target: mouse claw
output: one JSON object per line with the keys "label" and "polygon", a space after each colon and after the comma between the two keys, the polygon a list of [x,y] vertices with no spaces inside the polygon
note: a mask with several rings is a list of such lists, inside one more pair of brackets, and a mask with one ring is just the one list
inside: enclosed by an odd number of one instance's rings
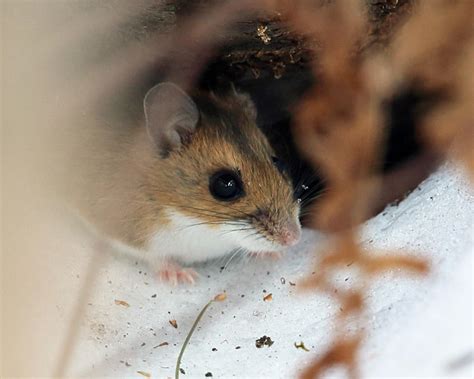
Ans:
{"label": "mouse claw", "polygon": [[161,267],[158,271],[158,276],[161,282],[167,282],[173,286],[177,286],[179,283],[194,284],[198,276],[197,272],[195,270],[187,268],[183,268],[175,263],[167,263]]}
{"label": "mouse claw", "polygon": [[198,277],[198,276],[197,272],[191,269],[186,269],[179,272],[178,273],[178,278],[180,282],[191,284],[195,284],[195,282]]}
{"label": "mouse claw", "polygon": [[177,275],[176,271],[168,269],[165,270],[161,271],[160,272],[160,277],[161,281],[166,282],[167,282],[173,286],[177,286],[178,282]]}

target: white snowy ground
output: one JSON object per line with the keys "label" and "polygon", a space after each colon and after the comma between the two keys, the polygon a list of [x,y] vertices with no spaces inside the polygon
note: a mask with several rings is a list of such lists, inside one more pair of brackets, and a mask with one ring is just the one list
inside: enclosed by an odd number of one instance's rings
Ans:
{"label": "white snowy ground", "polygon": [[[333,330],[333,316],[339,312],[337,305],[326,296],[298,291],[298,282],[313,270],[314,246],[324,246],[324,237],[307,230],[301,243],[279,261],[245,261],[234,259],[222,270],[226,260],[198,266],[200,279],[196,285],[173,288],[156,281],[148,268],[143,264],[123,258],[111,257],[102,262],[94,287],[94,293],[83,305],[86,309],[81,331],[68,372],[72,376],[111,376],[144,377],[136,371],[147,372],[154,377],[173,377],[178,352],[191,326],[202,307],[218,293],[226,291],[229,299],[210,307],[193,336],[183,359],[184,378],[204,378],[209,371],[215,377],[293,377],[328,346]],[[361,241],[369,247],[396,250],[425,257],[430,260],[432,269],[427,277],[406,276],[389,271],[373,284],[366,297],[369,307],[366,327],[367,335],[360,360],[362,377],[428,376],[473,377],[473,303],[474,201],[473,192],[459,170],[446,167],[434,174],[397,206],[390,207],[366,224]],[[65,280],[63,290],[57,294],[58,302],[47,320],[56,322],[57,344],[51,350],[60,351],[68,318],[77,297],[77,290],[84,284],[88,260],[92,253],[93,238],[65,225],[55,225],[64,230],[59,233],[68,246],[62,269],[50,280]],[[268,335],[275,342],[271,347],[256,348],[255,339]],[[356,279],[352,273],[345,273],[338,280],[347,286]],[[310,351],[296,349],[294,343],[301,340]],[[265,303],[262,298],[270,292],[274,300]],[[114,300],[127,301],[129,308],[117,304]],[[177,330],[169,324],[172,319],[177,320]],[[50,356],[52,365],[56,356]]]}

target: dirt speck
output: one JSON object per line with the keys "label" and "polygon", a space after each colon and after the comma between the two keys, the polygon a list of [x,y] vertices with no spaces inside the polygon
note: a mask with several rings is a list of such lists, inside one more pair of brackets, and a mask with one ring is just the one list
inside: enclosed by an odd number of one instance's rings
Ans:
{"label": "dirt speck", "polygon": [[265,335],[256,340],[256,346],[257,348],[261,348],[264,346],[270,347],[274,342],[271,338]]}
{"label": "dirt speck", "polygon": [[167,342],[164,342],[160,343],[160,344],[153,347],[154,349],[160,347],[169,345],[169,343]]}

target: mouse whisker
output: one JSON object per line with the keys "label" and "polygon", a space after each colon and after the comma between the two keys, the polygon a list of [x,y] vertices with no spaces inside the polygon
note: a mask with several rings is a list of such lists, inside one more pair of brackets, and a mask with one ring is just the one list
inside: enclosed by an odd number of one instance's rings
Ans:
{"label": "mouse whisker", "polygon": [[[228,213],[218,211],[211,209],[207,209],[195,207],[187,205],[168,203],[168,206],[171,205],[176,208],[186,209],[190,209],[202,212],[201,215],[223,216],[223,218],[235,217],[230,212]],[[252,215],[246,212],[240,210],[227,204],[219,204],[222,206],[230,210],[248,218],[252,217]],[[145,200],[140,200],[134,199],[130,195],[129,202],[141,205],[148,206],[150,205],[150,202]],[[215,206],[215,202],[211,200],[200,197],[195,198],[196,200],[208,203]],[[121,199],[108,197],[103,197],[98,201],[110,201],[119,200]],[[169,192],[163,191],[154,191],[160,193],[167,193]]]}
{"label": "mouse whisker", "polygon": [[[231,206],[227,204],[220,204],[220,206],[222,206],[238,213],[244,216],[248,217],[252,217],[252,215],[236,208]],[[200,198],[197,200],[209,203],[213,205],[215,205],[215,201],[207,199],[201,198]]]}
{"label": "mouse whisker", "polygon": [[237,249],[236,249],[234,253],[231,255],[229,259],[225,264],[223,268],[223,270],[226,270],[228,266],[235,256],[239,254],[240,253],[244,253],[245,251],[245,249],[241,248]]}
{"label": "mouse whisker", "polygon": [[235,216],[231,215],[233,214],[220,212],[209,209],[204,209],[190,206],[176,205],[172,204],[172,206],[178,209],[193,210],[195,214],[203,216],[210,216],[214,217],[218,219],[227,220],[231,219]]}
{"label": "mouse whisker", "polygon": [[306,197],[302,199],[301,200],[301,207],[303,207],[317,199],[321,197],[324,193],[320,192],[316,194],[315,195]]}
{"label": "mouse whisker", "polygon": [[254,231],[256,232],[251,233],[244,237],[245,240],[245,238],[249,238],[251,237],[256,239],[257,241],[262,239],[266,239],[267,238],[258,231]]}
{"label": "mouse whisker", "polygon": [[244,228],[239,228],[228,230],[225,231],[220,233],[220,235],[224,235],[237,232],[251,230],[254,228],[252,227],[242,227]]}
{"label": "mouse whisker", "polygon": [[188,228],[205,225],[227,225],[242,226],[246,224],[242,222],[222,221],[210,221],[208,222],[203,222],[195,223],[188,225],[182,226],[184,227],[179,228],[179,230],[184,230]]}
{"label": "mouse whisker", "polygon": [[[218,204],[221,206],[227,208],[240,214],[247,217],[251,217],[252,215],[227,204]],[[201,196],[195,197],[197,196],[193,196],[193,200],[194,199],[198,201],[206,202],[214,206],[216,205],[216,201],[214,200],[208,199]],[[169,192],[168,191],[158,190],[154,190],[154,192],[159,193],[167,194],[168,196]]]}
{"label": "mouse whisker", "polygon": [[[172,204],[174,207],[186,209],[193,209],[208,213],[220,215],[229,217],[231,214],[230,212],[228,213],[218,211],[211,209],[200,208],[187,205],[184,205]],[[242,213],[244,212],[239,212]]]}
{"label": "mouse whisker", "polygon": [[[191,209],[201,211],[206,213],[210,213],[214,215],[218,215],[229,218],[230,214],[231,213],[227,213],[216,211],[211,209],[199,208],[188,205],[177,204],[171,203],[167,203],[169,204],[176,208]],[[131,195],[128,201],[132,203],[141,205],[148,206],[150,205],[150,201],[134,199]],[[120,200],[119,198],[107,197],[101,197],[98,202],[107,201],[113,201]],[[206,201],[208,199],[198,199],[199,201],[204,200]],[[158,203],[159,205],[159,201],[157,201]]]}
{"label": "mouse whisker", "polygon": [[326,193],[327,193],[327,189],[325,188],[326,189],[321,189],[315,192],[314,191],[310,191],[310,193],[304,194],[304,195],[300,197],[301,203],[301,207],[305,207],[304,206],[320,197]]}

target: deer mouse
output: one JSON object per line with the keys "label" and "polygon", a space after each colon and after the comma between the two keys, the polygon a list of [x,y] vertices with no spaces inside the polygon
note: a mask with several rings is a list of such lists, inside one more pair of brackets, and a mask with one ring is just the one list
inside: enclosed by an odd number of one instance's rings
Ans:
{"label": "deer mouse", "polygon": [[193,282],[196,276],[193,270],[179,265],[208,260],[238,251],[248,254],[278,253],[297,243],[301,234],[299,218],[300,206],[293,194],[292,182],[282,162],[277,158],[265,136],[256,125],[256,110],[249,96],[234,91],[221,97],[212,93],[200,94],[193,99],[179,87],[171,83],[161,83],[150,89],[144,99],[145,124],[122,136],[110,151],[101,153],[103,162],[101,173],[93,180],[96,190],[88,194],[88,207],[94,223],[106,234],[116,247],[138,254],[153,265],[162,279],[172,282]]}

